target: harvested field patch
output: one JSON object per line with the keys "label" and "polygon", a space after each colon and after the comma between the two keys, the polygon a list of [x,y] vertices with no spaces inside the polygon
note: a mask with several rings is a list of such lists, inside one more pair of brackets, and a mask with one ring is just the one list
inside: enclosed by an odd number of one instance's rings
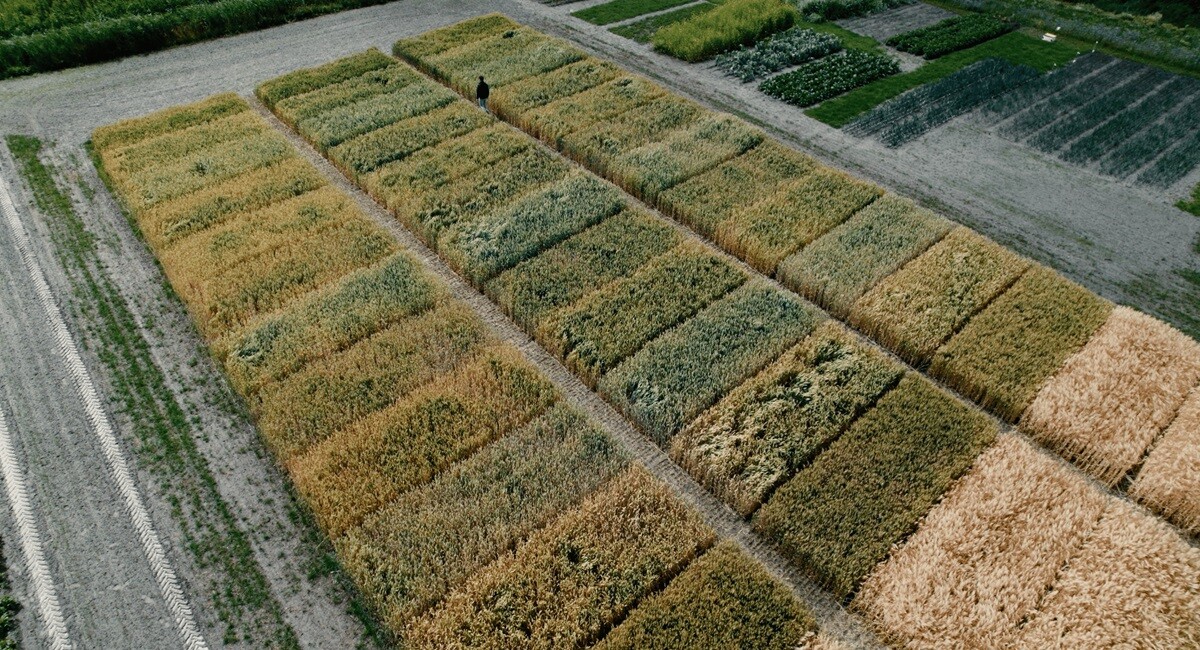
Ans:
{"label": "harvested field patch", "polygon": [[625,469],[629,463],[617,444],[572,409],[559,405],[517,431],[489,445],[424,486],[403,494],[394,502],[367,518],[361,527],[350,530],[337,544],[348,570],[391,628],[398,630],[502,554]]}
{"label": "harvested field patch", "polygon": [[1088,537],[1110,498],[1076,473],[1015,435],[1002,435],[998,443],[982,454],[971,469],[925,517],[917,531],[865,580],[854,603],[896,647],[1012,647],[1021,621],[1034,610],[1044,592],[1054,584],[1058,573]]}
{"label": "harvested field patch", "polygon": [[691,2],[693,0],[614,0],[582,10],[574,12],[571,15],[593,24],[602,25],[618,22],[644,14],[668,9]]}
{"label": "harvested field patch", "polygon": [[1118,305],[1082,349],[1066,360],[1055,376],[1045,383],[1021,418],[1020,428],[1073,462],[1109,486],[1115,485],[1141,460],[1147,448],[1170,423],[1192,387],[1200,381],[1200,344],[1152,317]]}
{"label": "harvested field patch", "polygon": [[1044,267],[1034,266],[986,308],[968,321],[965,327],[938,350],[931,361],[930,372],[945,381],[957,390],[1007,420],[1016,421],[1046,380],[1058,370],[1069,356],[1081,348],[1110,315],[1111,304]]}
{"label": "harvested field patch", "polygon": [[854,303],[849,315],[850,323],[917,366],[926,363],[935,351],[967,322],[971,317],[1012,284],[1030,266],[1028,261],[965,228],[956,227],[947,236],[924,253],[881,282]]}
{"label": "harvested field patch", "polygon": [[842,325],[827,321],[766,369],[735,389],[672,439],[671,456],[709,490],[744,516],[751,514],[774,488],[791,477],[900,378],[904,368],[879,352],[860,343]]}
{"label": "harvested field patch", "polygon": [[1016,647],[1067,647],[1085,650],[1116,647],[1135,639],[1136,646],[1150,648],[1185,648],[1200,645],[1200,550],[1190,545],[1166,524],[1123,501],[1113,499],[1109,504],[1096,529],[1073,558],[1023,629],[1016,642]]}
{"label": "harvested field patch", "polygon": [[812,330],[821,316],[809,305],[760,281],[751,281],[708,307],[694,317],[655,339],[599,381],[598,390],[662,446],[685,424]]}
{"label": "harvested field patch", "polygon": [[1194,536],[1200,535],[1200,434],[1200,389],[1193,389],[1191,395],[1180,409],[1174,420],[1148,455],[1129,490],[1130,494]]}
{"label": "harvested field patch", "polygon": [[885,195],[799,252],[781,262],[778,271],[779,278],[786,285],[818,303],[840,318],[844,318],[855,301],[873,286],[939,241],[953,227],[949,221],[917,206],[909,200],[892,195]]}
{"label": "harvested field patch", "polygon": [[636,649],[667,650],[689,650],[695,648],[753,648],[761,650],[789,650],[799,647],[817,626],[812,616],[787,589],[772,579],[761,566],[746,557],[733,542],[724,541],[695,561],[662,591],[647,598],[597,646],[598,650]]}
{"label": "harvested field patch", "polygon": [[995,438],[998,429],[986,416],[955,400],[915,373],[909,373],[810,465],[778,489],[754,516],[754,528],[777,546],[783,554],[840,597],[849,596],[872,568],[886,557],[891,546],[903,538],[955,480],[969,468],[979,453]]}
{"label": "harvested field patch", "polygon": [[684,569],[693,558],[715,541],[713,532],[672,496],[669,490],[640,467],[633,467],[587,498],[584,502],[475,575],[432,611],[407,628],[406,640],[412,648],[502,648],[510,645],[507,640],[519,639],[520,647],[549,649],[587,645],[635,605],[639,599]]}

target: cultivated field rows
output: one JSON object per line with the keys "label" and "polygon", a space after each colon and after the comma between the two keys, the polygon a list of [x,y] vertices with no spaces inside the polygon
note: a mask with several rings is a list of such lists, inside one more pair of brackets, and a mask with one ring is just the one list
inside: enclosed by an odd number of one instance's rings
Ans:
{"label": "cultivated field rows", "polygon": [[[729,263],[698,248],[601,185],[595,185],[489,121],[465,133],[454,105],[445,105],[324,149],[325,154],[461,273],[486,292],[549,349],[623,411],[715,493],[752,519],[752,525],[791,559],[841,597],[847,597],[996,437],[995,425],[817,312],[761,278],[730,276]],[[324,122],[343,119],[357,102],[331,108],[332,97],[357,84],[344,71],[375,55],[370,53],[261,85],[259,96],[314,144]],[[1023,620],[1058,620],[1064,613],[1034,607],[1065,561],[1088,548],[1080,546],[1101,515],[1075,521],[1079,536],[1047,535],[1055,550],[1036,554],[1041,587],[989,600],[980,607],[1022,610],[1007,628],[992,621],[996,634],[1018,634]],[[1176,532],[1041,455],[1022,439],[1005,435],[1002,442],[1038,459],[1049,480],[1069,482],[1147,527],[1174,552],[1177,576],[1195,570],[1194,551]],[[1186,634],[1196,614],[1172,587],[1149,597],[1149,606],[1173,607],[1180,619],[1167,624],[1165,634]],[[477,37],[478,24],[437,33],[412,45],[427,52],[454,51],[452,38]],[[619,76],[610,66],[580,59],[569,62],[596,86]],[[1029,525],[1040,526],[1065,516],[1056,502],[1034,506],[1014,495],[1018,512],[1042,508]],[[934,239],[952,229],[932,216],[918,215],[912,229]],[[999,249],[966,229],[955,229],[951,241],[965,248]],[[1000,249],[1006,276],[1022,276],[1030,264]],[[665,107],[644,115],[686,120],[687,102],[675,101],[684,117],[671,118],[672,98],[658,94]],[[724,140],[738,143],[739,130],[721,115],[701,129],[733,131]],[[947,617],[940,635],[979,633]],[[570,216],[555,217],[549,196],[577,207]],[[887,635],[914,634],[911,622],[883,626]],[[299,95],[289,87],[320,78],[325,86]],[[551,62],[562,56],[557,44],[537,51]],[[803,164],[796,154],[763,146],[771,154]],[[906,214],[916,210],[897,200],[877,199]],[[1005,547],[1002,529],[980,543]],[[1126,627],[1079,639],[1096,643]],[[574,109],[559,114],[586,121],[587,111]],[[618,120],[605,131],[619,139],[624,125]],[[798,343],[769,368],[758,370],[792,344]],[[910,487],[898,498],[889,492],[902,484]],[[1045,272],[1029,282],[1056,281]],[[1080,576],[1081,585],[1100,576]]]}
{"label": "cultivated field rows", "polygon": [[[867,334],[1000,417],[1016,422],[1032,403],[1036,413],[1066,398],[1092,417],[1093,428],[1071,427],[1062,416],[1050,424],[1022,423],[1025,430],[1110,486],[1119,485],[1143,460],[1200,377],[1200,348],[1186,336],[1148,317],[1129,314],[1057,275],[929,212],[879,190],[779,146],[742,121],[705,110],[638,77],[624,74],[564,43],[547,37],[530,41],[528,29],[492,15],[396,44],[397,53],[460,91],[470,90],[475,71],[491,75],[497,89],[492,103],[497,113],[700,233]],[[1144,326],[1124,329],[1128,336],[1099,367],[1070,371],[1072,356],[1099,358],[1102,324],[1141,317]],[[1141,499],[1178,523],[1193,520],[1198,505],[1179,509],[1179,498],[1136,491]],[[456,47],[455,37],[472,38],[491,32],[492,38]],[[558,52],[556,65],[538,57],[551,48]],[[1162,406],[1126,409],[1128,400]],[[1197,489],[1180,473],[1182,491]],[[525,39],[504,37],[507,32],[526,33]],[[1151,474],[1165,465],[1149,462]],[[1200,504],[1200,493],[1191,492],[1193,504]],[[964,235],[942,240],[952,230]]]}
{"label": "cultivated field rows", "polygon": [[[790,647],[810,640],[817,624],[807,608],[735,545],[717,543],[714,531],[597,426],[564,402],[556,389],[509,344],[495,339],[483,322],[302,159],[239,98],[226,96],[97,131],[94,140],[105,169],[235,386],[247,400],[265,438],[336,545],[343,562],[385,622],[414,647],[445,647],[449,640],[483,642],[520,627],[544,643],[589,643],[627,616],[630,608],[678,574],[670,590],[646,600],[607,643],[632,648],[657,628],[686,623],[696,614],[677,605],[715,598],[711,607],[730,620],[707,620],[709,640],[729,634],[762,638],[764,646]],[[690,563],[710,551],[725,559]]]}

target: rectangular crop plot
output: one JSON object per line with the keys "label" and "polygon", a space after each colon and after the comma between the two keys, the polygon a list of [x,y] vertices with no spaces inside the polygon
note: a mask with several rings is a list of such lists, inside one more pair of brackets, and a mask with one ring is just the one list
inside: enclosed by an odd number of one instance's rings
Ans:
{"label": "rectangular crop plot", "polygon": [[642,78],[625,75],[578,93],[567,96],[533,109],[526,114],[523,120],[526,129],[535,136],[557,147],[560,139],[569,134],[599,123],[611,120],[625,112],[646,104],[664,95],[666,91]]}
{"label": "rectangular crop plot", "polygon": [[163,110],[147,116],[131,119],[96,129],[92,135],[92,144],[103,157],[105,152],[215,120],[250,110],[249,105],[235,93],[223,93],[195,103]]}
{"label": "rectangular crop plot", "polygon": [[797,472],[899,379],[904,368],[878,351],[856,340],[842,325],[827,321],[765,370],[738,387],[672,439],[671,456],[709,490],[744,516],[751,514],[770,492]]}
{"label": "rectangular crop plot", "polygon": [[481,283],[521,261],[622,210],[627,200],[618,190],[586,172],[573,171],[561,180],[535,191],[479,219],[457,222],[439,234],[437,248],[449,262],[475,283]]}
{"label": "rectangular crop plot", "polygon": [[294,127],[300,134],[323,151],[359,136],[416,116],[421,115],[451,103],[457,96],[450,90],[434,82],[423,78],[400,88],[353,102],[338,105],[299,120]]}
{"label": "rectangular crop plot", "polygon": [[697,119],[703,111],[698,105],[691,101],[674,95],[667,95],[651,102],[636,110],[628,111],[610,121],[601,123],[564,137],[561,142],[562,150],[588,167],[601,173],[619,156],[662,137],[673,130],[685,127]]}
{"label": "rectangular crop plot", "polygon": [[683,570],[695,556],[714,543],[714,533],[672,495],[668,488],[637,466],[621,475],[512,551],[478,572],[437,607],[407,628],[406,647],[429,650],[457,646],[486,646],[497,639],[523,637],[522,647],[547,650],[588,645],[655,587]]}
{"label": "rectangular crop plot", "polygon": [[1023,111],[999,130],[1001,135],[1014,140],[1023,140],[1061,117],[1079,110],[1086,104],[1112,87],[1128,81],[1130,77],[1144,69],[1139,64],[1126,60],[1119,60],[1112,65],[1103,68],[1083,82],[1072,86]]}
{"label": "rectangular crop plot", "polygon": [[394,65],[395,61],[375,48],[362,53],[341,59],[319,67],[299,70],[276,78],[262,84],[256,90],[256,94],[268,108],[274,108],[276,104],[287,98],[310,92],[322,87],[346,81],[369,72]]}
{"label": "rectangular crop plot", "polygon": [[912,363],[919,365],[926,363],[935,351],[973,316],[1013,283],[1030,266],[1028,261],[965,228],[956,227],[944,239],[877,285],[853,304],[849,318],[853,325]]}
{"label": "rectangular crop plot", "polygon": [[603,378],[598,390],[663,446],[683,425],[811,331],[820,317],[818,312],[803,301],[755,280],[747,284],[651,342]]}
{"label": "rectangular crop plot", "polygon": [[490,442],[508,434],[544,412],[557,399],[554,389],[513,348],[499,347],[482,353],[477,359],[332,436],[289,464],[298,491],[306,498],[320,524],[331,538],[337,538],[361,523],[366,516],[395,500],[405,491],[430,481],[436,474]]}
{"label": "rectangular crop plot", "polygon": [[880,281],[940,240],[952,228],[949,221],[917,206],[910,201],[893,195],[885,195],[799,252],[785,259],[779,266],[778,274],[784,284],[815,301],[837,316],[844,317],[855,300]]}
{"label": "rectangular crop plot", "polygon": [[856,179],[842,172],[819,167],[798,178],[781,183],[774,193],[757,202],[733,210],[729,218],[718,224],[714,238],[721,246],[767,275],[773,275],[778,264],[789,255],[809,244],[879,197],[883,191],[876,186]]}
{"label": "rectangular crop plot", "polygon": [[402,159],[423,148],[428,147],[491,124],[496,119],[483,112],[462,102],[455,102],[446,106],[414,118],[401,121],[367,133],[327,150],[328,157],[344,171],[353,177],[370,172],[390,162]]}
{"label": "rectangular crop plot", "polygon": [[982,454],[971,469],[928,514],[915,533],[866,579],[853,602],[896,647],[931,647],[942,644],[966,647],[1012,647],[1021,621],[1034,610],[1045,591],[1053,585],[1061,568],[1077,553],[1111,498],[1070,468],[1016,436],[1003,435],[998,443]]}
{"label": "rectangular crop plot", "polygon": [[539,340],[559,356],[588,383],[593,386],[600,377],[663,331],[690,317],[708,304],[740,285],[746,278],[744,273],[695,242],[688,242],[653,260],[632,274],[590,294],[581,300],[549,316],[538,330]]}
{"label": "rectangular crop plot", "polygon": [[1200,89],[1200,82],[1191,77],[1176,77],[1152,93],[1135,106],[1127,108],[1089,134],[1072,143],[1061,155],[1064,160],[1080,164],[1085,164],[1099,159],[1136,134],[1147,125],[1154,123]]}
{"label": "rectangular crop plot", "polygon": [[737,50],[716,56],[715,67],[745,83],[762,78],[777,71],[834,53],[843,49],[842,41],[835,35],[797,27],[758,42],[753,49]]}
{"label": "rectangular crop plot", "polygon": [[794,6],[782,0],[726,0],[710,11],[695,15],[686,20],[663,27],[652,38],[654,49],[689,62],[701,61],[714,55],[756,42],[764,37],[791,27],[800,16]]}
{"label": "rectangular crop plot", "polygon": [[518,124],[524,130],[528,126],[522,121],[525,114],[533,109],[585,91],[617,78],[621,73],[617,67],[609,63],[587,58],[547,73],[527,78],[506,85],[493,91],[489,104],[493,110]]}
{"label": "rectangular crop plot", "polygon": [[483,76],[489,85],[498,88],[517,81],[549,72],[580,60],[585,56],[583,52],[565,41],[554,39],[527,28],[520,28],[512,32],[508,32],[434,56],[423,59],[423,67],[458,92],[473,97],[479,75]]}
{"label": "rectangular crop plot", "polygon": [[1107,90],[1085,105],[1042,130],[1029,140],[1030,145],[1044,152],[1050,153],[1056,151],[1080,135],[1112,117],[1115,113],[1139,100],[1167,80],[1171,75],[1158,68],[1147,68],[1123,83]]}
{"label": "rectangular crop plot", "polygon": [[321,87],[307,93],[286,98],[275,104],[273,111],[287,124],[295,128],[299,122],[340,107],[394,93],[424,79],[418,72],[407,66],[394,63],[386,67],[370,71],[356,77]]}
{"label": "rectangular crop plot", "polygon": [[849,50],[807,63],[797,69],[766,80],[760,86],[760,90],[770,96],[800,107],[808,107],[885,77],[899,73],[898,61],[888,55],[860,50]]}
{"label": "rectangular crop plot", "polygon": [[1142,130],[1127,140],[1100,162],[1100,169],[1103,173],[1123,178],[1128,177],[1152,161],[1163,152],[1182,140],[1191,137],[1200,126],[1200,95],[1195,95],[1184,104],[1166,116],[1162,121]]}
{"label": "rectangular crop plot", "polygon": [[1149,453],[1129,490],[1131,495],[1194,536],[1200,535],[1200,436],[1195,435],[1200,429],[1200,390],[1195,390],[1180,409],[1172,423]]}
{"label": "rectangular crop plot", "polygon": [[1066,567],[1052,589],[1047,593],[1018,636],[1015,647],[1067,647],[1088,650],[1117,647],[1133,638],[1146,648],[1195,646],[1200,625],[1200,550],[1183,539],[1170,526],[1124,501],[1112,499],[1089,539]]}
{"label": "rectangular crop plot", "polygon": [[1115,485],[1141,460],[1147,448],[1170,423],[1189,392],[1200,380],[1200,344],[1152,317],[1118,305],[1083,348],[1067,360],[1052,379],[1043,386],[1020,420],[1021,429],[1070,460],[1109,486]]}
{"label": "rectangular crop plot", "polygon": [[433,56],[457,47],[515,30],[521,26],[502,15],[498,14],[491,14],[464,21],[439,29],[426,32],[420,35],[399,41],[394,45],[393,51],[396,56],[418,65],[424,58]]}
{"label": "rectangular crop plot", "polygon": [[592,291],[633,272],[651,259],[671,249],[681,238],[676,232],[650,215],[635,209],[627,209],[497,276],[485,285],[486,293],[503,308],[524,328],[533,331],[546,315],[556,309],[573,303]]}
{"label": "rectangular crop plot", "polygon": [[989,125],[996,124],[1024,110],[1030,106],[1055,93],[1060,92],[1115,61],[1113,57],[1103,54],[1092,52],[1077,57],[1067,65],[1047,73],[1041,77],[1010,92],[1000,95],[983,106],[977,114],[980,123]]}
{"label": "rectangular crop plot", "polygon": [[696,648],[728,648],[741,647],[765,650],[783,650],[804,647],[808,636],[816,630],[816,624],[810,612],[784,587],[770,577],[759,564],[746,557],[732,541],[723,541],[694,562],[662,590],[646,599],[597,646],[597,650],[611,650],[653,648],[657,650],[690,650]]}
{"label": "rectangular crop plot", "polygon": [[996,436],[997,428],[986,416],[952,398],[915,373],[910,373],[854,424],[808,467],[778,489],[753,518],[754,528],[772,542],[790,559],[841,598],[850,594],[873,567],[885,558],[891,546],[903,537]]}
{"label": "rectangular crop plot", "polygon": [[1035,265],[1009,289],[968,322],[965,327],[938,350],[932,359],[930,373],[944,380],[958,391],[1009,421],[1016,421],[1046,380],[1057,371],[1068,357],[1083,346],[1108,317],[1113,305],[1047,268]]}
{"label": "rectangular crop plot", "polygon": [[470,359],[487,337],[479,319],[462,305],[450,303],[440,305],[419,315],[403,319],[341,351],[314,361],[279,381],[266,383],[250,402],[260,430],[277,457],[284,463],[340,430],[375,411],[383,409],[412,390],[453,369]]}
{"label": "rectangular crop plot", "polygon": [[424,486],[404,494],[394,502],[366,519],[363,525],[348,532],[337,544],[348,571],[391,629],[398,630],[531,533],[544,526],[625,469],[629,463],[617,444],[576,412],[561,404],[517,431],[488,446]]}
{"label": "rectangular crop plot", "polygon": [[888,38],[887,43],[901,51],[908,52],[932,59],[985,42],[1013,30],[1017,25],[991,15],[983,14],[970,14],[950,18],[935,24]]}

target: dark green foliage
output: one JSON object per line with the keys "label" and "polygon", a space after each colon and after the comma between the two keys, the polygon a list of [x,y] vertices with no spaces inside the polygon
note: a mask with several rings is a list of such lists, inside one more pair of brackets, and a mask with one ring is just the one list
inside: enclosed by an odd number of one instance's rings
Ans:
{"label": "dark green foliage", "polygon": [[805,64],[796,70],[769,79],[760,85],[760,90],[769,95],[798,106],[807,107],[882,78],[899,73],[899,62],[887,55],[856,50],[848,50]]}
{"label": "dark green foliage", "polygon": [[808,467],[779,489],[754,517],[754,528],[776,544],[782,553],[843,599],[851,594],[870,570],[885,558],[891,546],[913,531],[918,521],[957,477],[969,468],[978,454],[995,438],[998,429],[985,415],[952,398],[916,373],[905,376],[896,388],[882,397],[876,407],[864,415]]}
{"label": "dark green foliage", "polygon": [[987,41],[1013,30],[1017,25],[992,16],[983,14],[968,14],[947,19],[938,23],[895,36],[887,40],[887,44],[896,47],[898,50],[920,55],[930,60]]}

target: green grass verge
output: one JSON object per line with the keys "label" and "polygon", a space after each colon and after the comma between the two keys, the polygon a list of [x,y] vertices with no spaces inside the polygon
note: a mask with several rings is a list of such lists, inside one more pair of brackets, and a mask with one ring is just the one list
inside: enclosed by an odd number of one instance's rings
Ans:
{"label": "green grass verge", "polygon": [[1079,53],[1075,48],[1061,43],[1046,43],[1024,33],[1013,32],[969,49],[950,54],[928,63],[911,72],[882,79],[825,102],[807,111],[807,115],[835,127],[839,128],[874,107],[915,87],[941,79],[954,72],[980,60],[996,57],[1005,59],[1015,64],[1028,65],[1043,72],[1070,61]]}
{"label": "green grass verge", "polygon": [[649,13],[668,9],[693,2],[695,0],[614,0],[609,2],[571,13],[571,15],[596,25],[606,25]]}
{"label": "green grass verge", "polygon": [[611,28],[611,32],[639,43],[649,43],[659,30],[669,25],[684,21],[715,9],[719,2],[711,1],[681,8],[676,10],[646,18],[635,22]]}
{"label": "green grass verge", "polygon": [[[1193,190],[1192,194],[1190,199],[1185,199],[1180,201],[1176,204],[1180,209],[1200,217],[1200,185],[1198,185]],[[1197,252],[1200,252],[1200,239],[1198,239],[1196,244]]]}

